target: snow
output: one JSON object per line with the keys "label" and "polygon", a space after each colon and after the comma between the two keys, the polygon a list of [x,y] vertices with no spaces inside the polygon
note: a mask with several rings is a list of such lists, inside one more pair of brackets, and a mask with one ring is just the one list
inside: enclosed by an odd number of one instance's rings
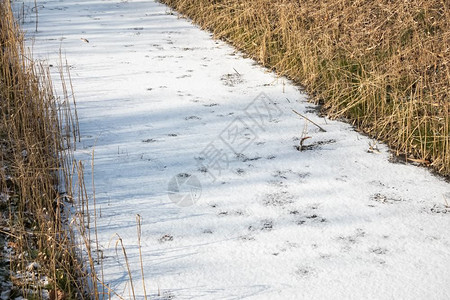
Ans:
{"label": "snow", "polygon": [[[286,79],[269,72],[222,41],[218,41],[163,5],[150,1],[87,1],[50,0],[40,2],[38,32],[34,32],[34,1],[25,1],[25,29],[35,57],[47,60],[51,65],[56,88],[60,48],[70,65],[82,137],[74,156],[84,162],[86,186],[92,198],[91,165],[93,151],[99,246],[103,252],[103,277],[110,287],[125,298],[132,297],[126,264],[121,250],[115,251],[116,233],[124,240],[137,299],[144,299],[137,241],[136,213],[142,217],[142,251],[147,295],[160,299],[375,299],[448,299],[450,295],[450,193],[449,184],[423,168],[391,162],[388,148],[358,133],[348,124],[319,117],[300,89]],[[292,108],[324,128],[326,132],[292,112]],[[305,136],[304,151],[298,151],[299,140]]]}

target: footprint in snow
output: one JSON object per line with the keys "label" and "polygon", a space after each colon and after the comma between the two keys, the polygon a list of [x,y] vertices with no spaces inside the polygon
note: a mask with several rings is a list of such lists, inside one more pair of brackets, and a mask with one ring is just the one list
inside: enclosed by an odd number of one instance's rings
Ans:
{"label": "footprint in snow", "polygon": [[208,107],[212,107],[220,105],[216,103],[212,103],[210,104],[205,104],[202,106]]}
{"label": "footprint in snow", "polygon": [[376,247],[374,248],[370,248],[369,250],[370,252],[375,254],[378,255],[383,255],[387,253],[389,251],[385,248],[381,247]]}
{"label": "footprint in snow", "polygon": [[184,118],[186,119],[184,120],[200,120],[201,118],[197,116],[189,116]]}
{"label": "footprint in snow", "polygon": [[220,78],[223,84],[230,87],[234,87],[235,85],[243,83],[245,81],[241,78],[241,74],[235,73],[228,73],[230,74],[225,74]]}
{"label": "footprint in snow", "polygon": [[208,173],[208,168],[204,166],[202,166],[197,169],[197,170],[202,173],[204,174]]}
{"label": "footprint in snow", "polygon": [[275,171],[272,175],[273,177],[278,178],[283,180],[292,179],[296,179],[300,181],[301,182],[303,182],[305,178],[310,176],[312,174],[308,172],[295,172],[289,169],[286,170],[279,170]]}
{"label": "footprint in snow", "polygon": [[236,159],[242,162],[256,161],[262,158],[263,157],[257,156],[250,158],[245,155],[241,153],[237,153],[239,154],[236,154]]}
{"label": "footprint in snow", "polygon": [[293,140],[295,141],[299,141],[299,145],[295,145],[294,148],[298,151],[303,151],[319,149],[320,150],[324,144],[325,145],[335,143],[336,143],[336,140],[332,139],[321,141],[313,142],[308,144],[306,141],[305,143],[303,142],[307,139],[301,139],[297,137],[294,137]]}
{"label": "footprint in snow", "polygon": [[245,174],[245,170],[241,168],[237,168],[239,169],[236,169],[236,173],[239,175],[244,175]]}
{"label": "footprint in snow", "polygon": [[172,300],[176,298],[174,294],[170,291],[166,291],[162,292],[162,295],[158,298],[155,299],[162,300]]}
{"label": "footprint in snow", "polygon": [[274,225],[272,220],[262,220],[260,225],[258,226],[256,226],[250,225],[248,228],[249,231],[254,231],[258,230],[263,231],[270,231],[273,229]]}
{"label": "footprint in snow", "polygon": [[150,138],[148,139],[142,140],[143,143],[153,143],[158,141],[152,138]]}
{"label": "footprint in snow", "polygon": [[287,186],[286,182],[285,181],[277,180],[270,180],[269,179],[268,184],[279,188],[286,188]]}
{"label": "footprint in snow", "polygon": [[363,229],[357,228],[355,233],[351,235],[345,236],[340,236],[339,235],[338,240],[344,242],[345,246],[344,245],[344,250],[349,250],[351,245],[353,245],[359,242],[362,238],[366,236],[366,232]]}
{"label": "footprint in snow", "polygon": [[178,79],[189,78],[193,76],[189,74],[186,74],[182,75],[175,77]]}
{"label": "footprint in snow", "polygon": [[325,220],[327,219],[317,216],[319,215],[313,214],[311,215],[306,216],[307,219],[312,220],[318,221],[322,223],[327,221]]}
{"label": "footprint in snow", "polygon": [[230,212],[228,211],[222,211],[218,213],[218,216],[242,216],[246,214],[241,210],[235,210]]}
{"label": "footprint in snow", "polygon": [[173,239],[174,239],[172,235],[168,234],[166,234],[162,236],[158,239],[160,243],[164,243],[166,242],[173,241]]}
{"label": "footprint in snow", "polygon": [[298,266],[295,272],[295,273],[299,278],[304,279],[308,278],[312,276],[315,276],[317,272],[312,268],[308,266]]}
{"label": "footprint in snow", "polygon": [[370,197],[370,200],[378,202],[384,204],[391,204],[399,202],[401,202],[404,200],[394,197],[390,197],[386,195],[380,193],[376,193]]}
{"label": "footprint in snow", "polygon": [[249,235],[244,235],[240,237],[241,240],[246,241],[252,241],[256,239],[253,237],[254,236]]}
{"label": "footprint in snow", "polygon": [[[303,217],[296,221],[297,226],[298,225],[302,225],[308,222],[319,223],[323,223],[327,222],[326,218],[320,217],[319,215],[315,214],[311,214],[309,215],[305,215],[307,216]],[[298,215],[299,214],[298,211],[291,211],[290,214]]]}
{"label": "footprint in snow", "polygon": [[433,214],[449,214],[450,216],[450,207],[449,205],[439,204],[434,204],[430,211]]}
{"label": "footprint in snow", "polygon": [[273,193],[269,193],[265,195],[263,201],[262,199],[262,204],[265,206],[272,206],[281,207],[294,202],[294,196],[288,192],[286,191],[280,191]]}

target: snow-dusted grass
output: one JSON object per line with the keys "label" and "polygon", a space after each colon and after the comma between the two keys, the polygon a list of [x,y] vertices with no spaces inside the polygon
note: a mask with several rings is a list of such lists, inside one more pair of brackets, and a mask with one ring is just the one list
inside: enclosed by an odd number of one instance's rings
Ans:
{"label": "snow-dusted grass", "polygon": [[[126,298],[131,294],[127,265],[121,252],[115,249],[116,233],[123,239],[137,299],[143,298],[136,218],[136,213],[142,217],[142,255],[147,294],[166,299],[203,299],[398,298],[421,298],[446,299],[450,294],[449,275],[450,259],[449,244],[450,212],[444,200],[450,198],[448,183],[417,167],[391,162],[388,150],[354,131],[350,125],[318,117],[302,92],[288,81],[269,72],[175,14],[165,6],[149,1],[109,1],[47,1],[39,10],[39,32],[34,34],[33,15],[27,17],[24,27],[29,29],[29,45],[33,37],[35,55],[46,59],[57,68],[60,46],[69,63],[77,102],[81,137],[75,156],[89,166],[93,150],[99,246],[103,254],[103,277],[111,288]],[[201,182],[201,192],[192,189],[194,205],[182,207],[172,202],[168,194],[168,183],[178,174],[193,175]],[[222,152],[220,174],[211,163],[214,147]],[[292,108],[323,128],[326,132],[292,112]],[[90,169],[86,167],[86,186],[90,186]],[[299,141],[305,136],[303,151],[298,151]],[[192,178],[179,175],[177,181]]]}
{"label": "snow-dusted grass", "polygon": [[83,269],[84,263],[77,254],[79,249],[73,242],[75,226],[67,225],[68,210],[66,208],[72,196],[72,170],[65,167],[71,163],[71,152],[67,149],[76,144],[76,119],[71,110],[71,103],[66,93],[60,94],[62,99],[55,99],[48,67],[34,60],[28,51],[24,42],[24,34],[17,25],[9,1],[0,1],[0,8],[0,250],[0,299],[37,299],[61,296],[68,298],[78,298],[83,295],[79,285],[86,275]]}

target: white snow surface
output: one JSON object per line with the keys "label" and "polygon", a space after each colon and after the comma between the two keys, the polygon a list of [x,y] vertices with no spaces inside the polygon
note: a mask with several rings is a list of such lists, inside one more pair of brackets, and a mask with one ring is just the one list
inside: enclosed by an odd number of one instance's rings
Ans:
{"label": "white snow surface", "polygon": [[[147,295],[157,299],[450,299],[450,207],[450,189],[448,183],[420,167],[390,162],[390,153],[385,145],[378,145],[380,153],[368,151],[374,141],[356,132],[349,124],[320,117],[299,87],[265,69],[163,5],[152,1],[118,0],[86,1],[38,1],[39,23],[35,33],[34,1],[24,1],[25,21],[23,25],[35,57],[49,61],[58,91],[59,49],[65,56],[70,66],[77,103],[81,138],[74,156],[85,163],[85,178],[90,198],[93,194],[90,163],[95,150],[94,171],[99,245],[103,253],[103,277],[112,289],[127,299],[132,297],[125,261],[121,250],[115,251],[115,234],[120,235],[126,248],[137,300],[144,298],[137,240],[136,213],[142,217],[142,255]],[[292,108],[324,128],[326,132],[292,112]],[[299,139],[306,136],[305,149],[298,152]],[[180,185],[179,192],[168,185],[175,178]],[[22,1],[14,3],[20,15]],[[195,178],[201,183],[201,191],[197,187]]]}

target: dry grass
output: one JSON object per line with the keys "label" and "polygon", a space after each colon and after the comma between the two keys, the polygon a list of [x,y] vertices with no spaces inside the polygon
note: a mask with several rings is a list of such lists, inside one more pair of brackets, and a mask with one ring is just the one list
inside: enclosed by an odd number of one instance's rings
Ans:
{"label": "dry grass", "polygon": [[216,37],[225,39],[264,65],[304,86],[315,102],[324,104],[323,108],[330,117],[336,118],[343,117],[349,119],[361,130],[380,140],[387,142],[397,154],[432,167],[442,175],[450,175],[450,100],[450,5],[448,1],[439,0],[421,1],[417,0],[375,1],[326,0],[322,1],[308,0],[295,1],[291,0],[216,0],[162,0],[167,4],[191,18],[197,23],[213,32]]}
{"label": "dry grass", "polygon": [[[49,69],[41,63],[33,60],[24,45],[24,36],[12,14],[10,1],[0,1],[0,145],[1,149],[0,164],[0,247],[7,251],[0,250],[0,290],[7,289],[9,298],[14,299],[21,296],[27,299],[48,299],[52,300],[75,299],[98,299],[125,298],[110,288],[103,278],[103,255],[97,239],[97,224],[98,212],[96,206],[94,176],[92,182],[93,197],[89,197],[84,179],[84,164],[73,159],[73,154],[79,134],[76,106],[68,65],[60,56],[59,69],[62,97],[55,96]],[[130,266],[122,239],[118,235],[116,251],[120,243],[129,277],[130,298],[136,299]],[[139,254],[143,289],[146,294],[142,255],[141,250]],[[138,243],[140,251],[141,219],[137,215]],[[91,167],[94,175],[94,150]],[[5,262],[9,262],[9,268],[5,268]]]}
{"label": "dry grass", "polygon": [[72,168],[71,148],[77,135],[76,116],[71,112],[67,88],[63,85],[64,93],[63,98],[55,97],[48,68],[32,60],[24,47],[23,34],[15,23],[11,10],[10,1],[0,1],[0,143],[1,151],[0,164],[1,210],[0,223],[1,247],[6,246],[9,257],[0,257],[0,261],[10,261],[7,279],[13,284],[9,297],[13,299],[20,295],[28,299],[82,299],[89,296],[87,287],[89,278],[76,244],[74,234],[74,222],[69,223],[69,211],[75,210],[72,189],[73,174],[78,171]]}

